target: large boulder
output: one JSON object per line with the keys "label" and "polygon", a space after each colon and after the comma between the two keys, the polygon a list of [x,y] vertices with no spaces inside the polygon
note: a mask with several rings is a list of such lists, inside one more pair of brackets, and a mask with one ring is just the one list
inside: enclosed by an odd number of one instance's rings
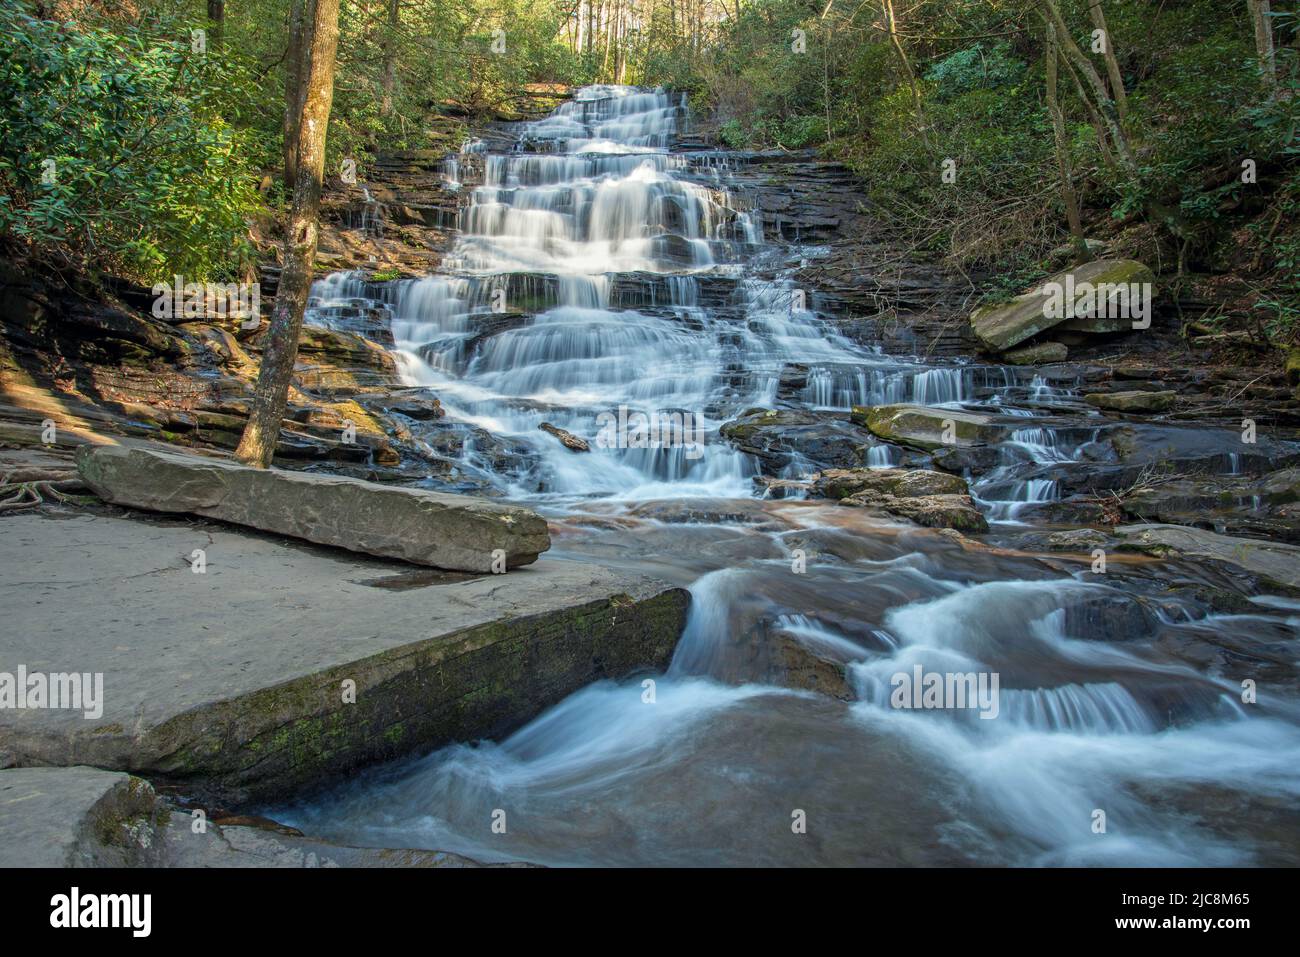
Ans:
{"label": "large boulder", "polygon": [[[1106,295],[1098,296],[1090,309],[1087,297],[1088,290],[1105,286],[1111,289],[1137,284],[1151,287],[1155,278],[1147,266],[1132,260],[1096,260],[1082,266],[1055,274],[1033,289],[1007,303],[982,306],[971,315],[972,331],[989,350],[1005,351],[1046,330],[1062,324],[1069,330],[1083,332],[1116,332],[1131,327],[1131,319],[1112,317],[1104,307]],[[1075,291],[1073,301],[1065,302],[1063,310],[1048,309],[1054,289],[1067,289],[1071,280]]]}
{"label": "large boulder", "polygon": [[844,505],[878,508],[928,527],[954,528],[962,531],[987,532],[987,522],[970,497],[965,480],[957,476],[923,469],[840,469],[824,471],[813,478],[812,493],[816,496],[837,500]]}
{"label": "large boulder", "polygon": [[999,439],[1005,430],[986,415],[948,409],[909,405],[888,405],[869,407],[853,407],[851,417],[854,422],[864,426],[881,439],[931,452],[946,447],[972,447],[984,445]]}
{"label": "large boulder", "polygon": [[968,490],[965,480],[958,476],[924,469],[839,469],[823,471],[814,478],[813,487],[815,494],[821,497],[833,499],[847,498],[865,491],[870,491],[902,497],[918,497],[942,494],[967,494]]}
{"label": "large boulder", "polygon": [[871,435],[850,421],[844,413],[823,411],[752,409],[720,427],[720,435],[739,450],[756,457],[763,472],[768,475],[779,475],[794,461],[816,468],[849,468],[865,464],[868,450],[876,443]]}
{"label": "large boulder", "polygon": [[1176,393],[1170,389],[1166,391],[1127,391],[1108,393],[1085,394],[1084,399],[1088,404],[1100,409],[1111,411],[1133,413],[1158,413],[1171,411],[1176,401]]}
{"label": "large boulder", "polygon": [[[67,707],[0,708],[0,765],[82,765],[129,772],[175,788],[206,807],[240,808],[283,802],[349,778],[364,766],[422,754],[455,742],[502,738],[585,686],[667,669],[687,618],[690,593],[653,580],[578,561],[544,560],[508,576],[458,573],[410,566],[210,522],[159,521],[99,512],[73,512],[54,522],[31,511],[5,517],[0,543],[0,606],[7,610],[0,671],[25,661],[32,673],[82,673]],[[203,574],[194,574],[187,560],[196,547],[204,550]],[[5,796],[0,792],[0,823],[6,817]],[[10,837],[0,826],[0,849]]]}
{"label": "large boulder", "polygon": [[1300,588],[1300,546],[1274,542],[1236,538],[1197,528],[1160,524],[1140,524],[1116,527],[1115,534],[1124,540],[1124,548],[1162,558],[1181,557],[1219,561],[1239,566],[1254,574],[1292,588]]}
{"label": "large boulder", "polygon": [[529,564],[550,546],[546,522],[532,510],[464,496],[380,485],[352,478],[249,467],[229,461],[123,446],[86,447],[79,450],[78,469],[84,481],[102,498],[115,504],[157,511],[189,513],[332,546],[447,569],[478,572],[493,571],[494,552],[503,551],[507,568]]}
{"label": "large boulder", "polygon": [[1064,362],[1068,356],[1068,349],[1063,343],[1052,341],[1037,343],[1023,346],[1010,350],[1002,355],[1002,360],[1013,365],[1028,366]]}

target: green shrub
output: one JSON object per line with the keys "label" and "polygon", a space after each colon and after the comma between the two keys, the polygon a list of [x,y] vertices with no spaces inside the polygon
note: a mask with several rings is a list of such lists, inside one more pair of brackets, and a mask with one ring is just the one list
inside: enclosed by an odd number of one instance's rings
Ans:
{"label": "green shrub", "polygon": [[723,144],[734,149],[739,149],[748,145],[749,137],[745,127],[739,119],[729,119],[720,126],[719,137]]}
{"label": "green shrub", "polygon": [[1011,56],[1009,44],[1002,42],[987,48],[982,44],[956,52],[934,64],[926,74],[926,80],[933,84],[935,97],[943,101],[980,89],[988,89],[1016,84],[1024,77],[1026,65]]}
{"label": "green shrub", "polygon": [[188,30],[175,29],[170,38],[135,29],[120,31],[35,20],[14,0],[0,1],[0,237],[44,263],[122,275],[148,284],[178,273],[197,281],[235,279],[248,252],[248,217],[257,209],[256,174],[250,163],[250,146],[218,109],[238,96],[231,79],[240,73],[213,50],[204,55],[191,52]]}

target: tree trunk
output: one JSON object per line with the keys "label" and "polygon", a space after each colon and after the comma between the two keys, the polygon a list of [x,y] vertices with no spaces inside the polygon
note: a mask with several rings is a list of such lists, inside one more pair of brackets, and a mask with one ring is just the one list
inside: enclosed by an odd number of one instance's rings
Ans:
{"label": "tree trunk", "polygon": [[1068,59],[1060,59],[1058,45],[1058,62],[1064,66],[1072,81],[1078,97],[1089,117],[1090,122],[1094,129],[1098,145],[1104,164],[1109,168],[1113,168],[1117,165],[1114,153],[1111,147],[1105,123],[1092,100],[1088,95],[1078,74]]}
{"label": "tree trunk", "polygon": [[1260,62],[1260,68],[1267,84],[1271,87],[1277,86],[1276,60],[1271,18],[1271,0],[1247,0],[1248,9],[1252,20],[1258,57]]}
{"label": "tree trunk", "polygon": [[1128,116],[1127,98],[1122,76],[1114,50],[1114,44],[1106,22],[1101,0],[1090,0],[1090,12],[1095,26],[1102,31],[1105,39],[1104,56],[1112,93],[1121,120]]}
{"label": "tree trunk", "polygon": [[225,11],[225,0],[207,0],[207,17],[211,24],[210,29],[210,37],[211,45],[215,47],[221,44],[224,33]]}
{"label": "tree trunk", "polygon": [[304,33],[308,19],[313,16],[314,0],[292,0],[288,29],[288,45],[285,62],[285,110],[283,126],[284,154],[284,183],[291,190],[296,182],[296,167],[298,151],[299,124],[302,108],[302,98],[304,86],[306,47],[304,43]]}
{"label": "tree trunk", "polygon": [[1073,63],[1092,91],[1096,106],[1110,133],[1121,167],[1130,178],[1137,180],[1139,176],[1137,164],[1128,143],[1115,102],[1110,96],[1103,81],[1091,62],[1074,41],[1055,0],[1040,0],[1045,18],[1054,27],[1061,50]]}
{"label": "tree trunk", "polygon": [[613,69],[615,82],[621,84],[623,80],[625,45],[623,41],[623,13],[622,0],[615,0],[613,17],[614,65]]}
{"label": "tree trunk", "polygon": [[1058,97],[1059,49],[1054,28],[1050,23],[1047,28],[1046,59],[1046,101],[1053,123],[1055,146],[1062,198],[1072,239],[1076,250],[1076,262],[1081,264],[1091,258],[1083,232],[1077,195],[1074,189],[1068,151],[1067,130]]}
{"label": "tree trunk", "polygon": [[318,216],[325,158],[326,135],[332,104],[337,43],[339,0],[315,0],[310,20],[305,19],[302,43],[305,54],[302,73],[293,199],[285,239],[282,272],[260,366],[250,418],[234,456],[238,461],[261,468],[269,467],[277,442],[298,349],[298,344],[318,241]]}
{"label": "tree trunk", "polygon": [[380,114],[387,115],[392,112],[396,73],[396,55],[395,51],[397,30],[399,25],[399,0],[388,0],[388,8],[387,31],[382,46],[383,54],[382,77],[381,81],[382,91]]}
{"label": "tree trunk", "polygon": [[922,138],[928,148],[929,142],[925,124],[922,100],[916,77],[897,32],[895,12],[892,0],[881,0],[881,6],[889,36],[911,91],[918,124]]}

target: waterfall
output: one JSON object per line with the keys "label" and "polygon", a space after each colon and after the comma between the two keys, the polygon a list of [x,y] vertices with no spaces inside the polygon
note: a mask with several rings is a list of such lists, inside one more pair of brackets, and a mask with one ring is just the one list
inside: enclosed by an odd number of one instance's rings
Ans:
{"label": "waterfall", "polygon": [[[1300,623],[1291,600],[1259,598],[1259,615],[1217,618],[1171,589],[1154,600],[1127,593],[1136,578],[1085,584],[1017,546],[990,549],[794,494],[759,500],[751,480],[759,463],[718,438],[719,425],[753,408],[799,407],[846,428],[852,406],[909,402],[994,416],[1005,438],[982,455],[971,491],[1001,533],[1061,497],[1072,471],[1105,454],[1096,417],[1063,425],[1079,392],[1030,369],[892,356],[838,334],[795,278],[806,249],[763,236],[761,213],[737,182],[744,159],[721,151],[673,151],[687,114],[684,98],[659,89],[587,87],[549,117],[521,125],[517,149],[490,150],[476,140],[446,162],[439,175],[462,199],[458,235],[435,276],[380,283],[342,272],[314,284],[307,321],[340,329],[389,328],[407,384],[437,394],[447,415],[435,427],[458,435],[447,454],[476,481],[543,509],[565,529],[547,559],[597,561],[690,587],[688,625],[665,672],[587,686],[499,742],[454,745],[358,779],[323,799],[273,811],[276,818],[349,843],[445,849],[486,861],[524,860],[548,864],[1220,864],[1252,862],[1271,819],[1251,831],[1249,802],[1235,821],[1189,827],[1218,806],[1197,803],[1197,789],[1292,804],[1300,793],[1297,710],[1281,691],[1260,705],[1241,705],[1237,671],[1206,675],[1177,652],[1200,638],[1213,655],[1266,626],[1293,643]],[[986,708],[897,708],[898,683],[918,670],[991,693]],[[854,453],[870,468],[910,464],[919,453],[864,436]],[[574,454],[537,427],[544,421],[589,440],[591,452]],[[817,841],[789,840],[789,808],[808,808]],[[810,450],[790,450],[781,475],[801,479],[815,468]],[[510,834],[484,837],[488,811],[510,807]],[[1089,829],[1098,806],[1115,825],[1104,841]],[[877,849],[907,847],[903,861]]]}
{"label": "waterfall", "polygon": [[[726,158],[670,151],[687,113],[684,98],[662,91],[597,85],[584,89],[549,117],[522,125],[521,151],[493,152],[474,140],[445,162],[440,176],[461,191],[466,154],[481,156],[483,176],[459,212],[459,233],[436,276],[379,284],[348,272],[318,281],[307,321],[328,325],[370,301],[388,313],[405,382],[437,393],[451,423],[489,430],[516,450],[508,467],[485,462],[465,446],[460,461],[506,494],[646,498],[700,495],[749,495],[758,463],[717,438],[717,426],[749,408],[773,405],[782,369],[794,362],[810,368],[803,398],[810,407],[839,410],[891,401],[953,406],[1009,379],[1003,367],[933,368],[908,358],[889,358],[828,331],[788,272],[761,279],[751,273],[749,262],[765,248],[761,228],[744,201],[729,188]],[[676,414],[687,417],[703,437],[692,449],[663,440],[644,447],[599,441],[605,421]],[[543,420],[589,440],[592,451],[579,458],[537,428]],[[703,278],[731,287],[726,311],[700,307]],[[874,448],[872,465],[896,461],[892,449]]]}

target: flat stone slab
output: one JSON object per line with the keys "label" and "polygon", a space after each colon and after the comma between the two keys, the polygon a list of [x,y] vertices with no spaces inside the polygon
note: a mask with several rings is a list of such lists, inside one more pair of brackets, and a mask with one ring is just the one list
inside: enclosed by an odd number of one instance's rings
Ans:
{"label": "flat stone slab", "polygon": [[117,820],[125,821],[152,808],[154,795],[148,785],[123,773],[87,767],[37,768],[0,770],[0,867],[69,867],[127,863],[111,854],[106,861],[102,837]]}
{"label": "flat stone slab", "polygon": [[469,858],[440,851],[348,847],[314,839],[268,822],[235,823],[201,809],[175,808],[160,798],[146,781],[128,774],[85,767],[0,769],[0,867],[245,867],[304,868],[327,867],[482,867]]}
{"label": "flat stone slab", "polygon": [[[1030,291],[1017,297],[1010,302],[979,307],[971,315],[972,330],[984,346],[993,351],[1007,350],[1056,325],[1075,331],[1097,333],[1122,331],[1132,328],[1132,319],[1117,316],[1115,295],[1122,286],[1126,294],[1134,285],[1150,289],[1154,282],[1153,273],[1141,263],[1131,260],[1108,260],[1100,259],[1056,273]],[[1061,299],[1059,311],[1049,310],[1048,305],[1054,292]]]}
{"label": "flat stone slab", "polygon": [[999,440],[1005,433],[1007,428],[996,425],[990,416],[965,411],[905,404],[875,406],[854,406],[851,412],[852,421],[867,428],[878,437],[926,451],[934,451],[947,446],[970,448]]}
{"label": "flat stone slab", "polygon": [[103,499],[114,504],[169,513],[189,513],[335,547],[447,569],[486,572],[502,565],[512,568],[531,563],[551,544],[545,521],[530,509],[466,496],[390,486],[339,476],[248,467],[231,461],[135,447],[114,445],[82,448],[76,461],[83,480]]}
{"label": "flat stone slab", "polygon": [[1232,537],[1193,527],[1164,524],[1137,524],[1118,527],[1113,531],[1130,545],[1152,554],[1173,552],[1190,557],[1214,559],[1237,565],[1248,571],[1288,586],[1300,588],[1300,546],[1277,542]]}
{"label": "flat stone slab", "polygon": [[1100,409],[1122,412],[1153,413],[1167,412],[1173,409],[1176,401],[1176,393],[1171,390],[1166,391],[1129,391],[1110,393],[1091,393],[1083,396],[1085,403]]}
{"label": "flat stone slab", "polygon": [[[0,606],[5,612],[5,639],[0,645],[0,692],[6,673],[49,674],[102,674],[102,715],[86,717],[87,707],[0,709],[0,764],[93,765],[180,784],[188,794],[216,794],[231,807],[245,800],[279,800],[368,764],[457,741],[499,737],[590,682],[666,667],[685,622],[689,593],[649,579],[622,575],[599,566],[554,559],[502,575],[477,576],[420,569],[204,522],[57,512],[7,516],[0,537]],[[204,572],[194,572],[195,549],[202,549]]]}

